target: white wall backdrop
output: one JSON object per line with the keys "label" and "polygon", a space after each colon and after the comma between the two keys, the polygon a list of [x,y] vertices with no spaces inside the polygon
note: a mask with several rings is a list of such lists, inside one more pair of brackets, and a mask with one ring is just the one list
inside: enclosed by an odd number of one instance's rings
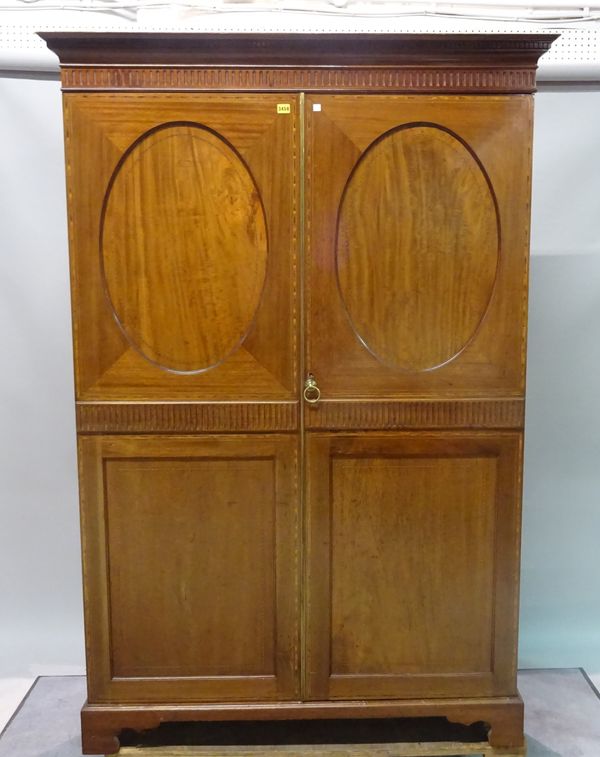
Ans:
{"label": "white wall backdrop", "polygon": [[531,258],[525,464],[521,647],[522,666],[583,666],[600,673],[600,390],[600,87],[573,86],[556,89],[542,87],[537,96],[534,146],[532,254]]}
{"label": "white wall backdrop", "polygon": [[0,611],[0,675],[23,675],[83,665],[81,594],[71,351],[67,248],[60,87],[59,82],[30,79],[0,78]]}
{"label": "white wall backdrop", "polygon": [[[0,676],[79,671],[83,666],[83,650],[65,203],[60,92],[58,80],[0,77]],[[533,218],[522,597],[521,664],[526,667],[583,665],[592,671],[600,672],[600,349],[600,85],[546,87],[538,94],[535,136]]]}

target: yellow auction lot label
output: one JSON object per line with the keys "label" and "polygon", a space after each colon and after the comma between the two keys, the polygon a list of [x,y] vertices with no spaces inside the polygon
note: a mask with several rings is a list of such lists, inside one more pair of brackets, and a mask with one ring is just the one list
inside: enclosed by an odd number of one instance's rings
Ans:
{"label": "yellow auction lot label", "polygon": [[277,113],[280,114],[289,114],[291,111],[291,105],[287,103],[279,103],[281,104],[277,104]]}

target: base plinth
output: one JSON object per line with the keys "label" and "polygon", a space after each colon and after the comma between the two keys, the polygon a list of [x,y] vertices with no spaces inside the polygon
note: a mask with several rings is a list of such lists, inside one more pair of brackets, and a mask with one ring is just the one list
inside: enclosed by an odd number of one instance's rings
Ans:
{"label": "base plinth", "polygon": [[[255,703],[158,705],[152,704],[125,705],[85,704],[81,712],[83,753],[113,755],[120,750],[120,735],[124,730],[142,732],[158,728],[161,724],[226,721],[280,721],[337,719],[420,718],[445,718],[450,722],[468,726],[481,721],[489,726],[488,741],[483,743],[438,742],[422,743],[342,744],[246,747],[232,745],[203,747],[163,747],[144,749],[144,754],[154,757],[192,757],[196,754],[214,757],[238,757],[263,754],[273,757],[289,757],[305,753],[314,757],[336,756],[369,757],[409,757],[421,755],[463,755],[484,754],[488,757],[520,757],[525,754],[523,723],[523,704],[520,696],[512,697],[472,699],[324,702]],[[139,749],[125,747],[120,755],[141,754]]]}

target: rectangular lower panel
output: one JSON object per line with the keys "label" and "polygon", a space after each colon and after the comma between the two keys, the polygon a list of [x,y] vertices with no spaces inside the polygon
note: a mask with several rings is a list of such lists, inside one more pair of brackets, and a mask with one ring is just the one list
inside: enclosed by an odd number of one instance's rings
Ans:
{"label": "rectangular lower panel", "polygon": [[308,510],[309,514],[308,577],[307,690],[310,698],[373,698],[431,696],[486,696],[514,690],[516,563],[518,557],[520,434],[508,432],[394,432],[355,434],[310,434],[308,442]]}
{"label": "rectangular lower panel", "polygon": [[[225,459],[105,460],[105,479],[109,556],[112,666],[113,677],[216,676],[275,676],[275,630],[273,610],[276,590],[273,563],[276,518],[274,496],[275,470],[273,457],[251,459]],[[140,618],[146,627],[160,632],[140,633]]]}
{"label": "rectangular lower panel", "polygon": [[277,435],[213,437],[84,437],[80,438],[82,500],[90,701],[222,701],[293,697],[297,689],[297,649],[298,507],[296,499],[296,436]]}
{"label": "rectangular lower panel", "polygon": [[334,457],[331,461],[331,580],[332,592],[331,625],[332,653],[330,662],[332,675],[371,676],[416,673],[424,674],[489,673],[491,668],[493,569],[493,551],[496,475],[496,459],[417,457]]}

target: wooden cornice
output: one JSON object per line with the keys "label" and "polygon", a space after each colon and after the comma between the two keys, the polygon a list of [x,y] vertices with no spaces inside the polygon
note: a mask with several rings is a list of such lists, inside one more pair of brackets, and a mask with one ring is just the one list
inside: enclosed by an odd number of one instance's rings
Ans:
{"label": "wooden cornice", "polygon": [[305,34],[85,33],[45,32],[40,35],[60,60],[64,90],[212,90],[351,91],[355,92],[394,91],[514,93],[529,93],[535,90],[535,72],[539,58],[550,46],[556,35],[503,34],[495,35],[465,34]]}
{"label": "wooden cornice", "polygon": [[127,65],[296,66],[329,66],[466,65],[535,65],[538,59],[550,46],[556,35],[406,34],[335,34],[223,33],[56,33],[40,34],[63,64]]}

